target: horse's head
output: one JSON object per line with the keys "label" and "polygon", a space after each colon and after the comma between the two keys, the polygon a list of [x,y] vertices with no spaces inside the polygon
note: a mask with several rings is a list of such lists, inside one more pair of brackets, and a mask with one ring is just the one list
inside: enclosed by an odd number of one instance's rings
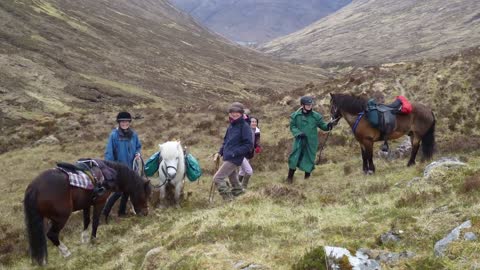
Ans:
{"label": "horse's head", "polygon": [[331,98],[330,103],[330,117],[331,117],[330,121],[331,121],[335,124],[337,124],[339,120],[340,120],[342,116],[341,111],[340,111],[336,102],[336,94],[330,93]]}
{"label": "horse's head", "polygon": [[135,191],[130,194],[132,203],[134,207],[136,214],[139,215],[147,216],[148,214],[148,203],[151,193],[151,186],[150,181],[142,178],[143,177],[137,176],[142,179],[141,180],[137,185],[138,185]]}
{"label": "horse's head", "polygon": [[163,144],[159,145],[160,151],[160,156],[162,157],[162,161],[160,165],[160,169],[167,179],[174,179],[176,176],[180,158],[183,154],[183,150],[181,144],[177,141],[170,141]]}

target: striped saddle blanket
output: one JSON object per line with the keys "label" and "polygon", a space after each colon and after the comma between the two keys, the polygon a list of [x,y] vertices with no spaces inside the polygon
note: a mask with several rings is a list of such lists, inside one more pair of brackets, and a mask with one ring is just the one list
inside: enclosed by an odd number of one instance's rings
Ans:
{"label": "striped saddle blanket", "polygon": [[56,167],[60,170],[67,174],[68,178],[69,178],[69,182],[71,186],[79,187],[80,188],[89,190],[93,190],[94,186],[92,182],[90,177],[88,175],[81,171],[76,171],[76,173],[71,172],[60,167]]}

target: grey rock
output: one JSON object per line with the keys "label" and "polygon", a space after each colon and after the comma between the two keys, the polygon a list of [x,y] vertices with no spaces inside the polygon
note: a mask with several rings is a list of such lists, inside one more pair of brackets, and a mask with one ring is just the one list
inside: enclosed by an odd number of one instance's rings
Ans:
{"label": "grey rock", "polygon": [[390,242],[392,243],[399,242],[400,240],[400,238],[398,234],[394,232],[390,231],[386,233],[385,233],[380,236],[380,240],[382,244],[386,244]]}
{"label": "grey rock", "polygon": [[34,143],[35,146],[43,144],[51,145],[55,145],[60,143],[59,139],[57,138],[53,135],[49,135],[49,136],[43,138],[39,140]]}
{"label": "grey rock", "polygon": [[[335,247],[325,246],[325,250],[326,254],[330,261],[337,261],[344,256],[348,256],[349,262],[353,269],[360,270],[381,270],[381,266],[377,261],[370,259],[366,252],[359,250],[356,252],[355,256],[350,253],[347,249],[339,247]],[[338,269],[338,265],[334,264],[330,265],[331,269]]]}
{"label": "grey rock", "polygon": [[460,235],[462,229],[471,228],[472,225],[470,219],[454,229],[445,237],[437,242],[434,246],[434,253],[436,257],[444,256],[444,253],[450,243],[454,241],[459,239]]}
{"label": "grey rock", "polygon": [[427,178],[431,175],[432,171],[436,170],[438,168],[444,168],[448,169],[466,165],[466,163],[462,162],[457,158],[452,158],[444,157],[439,160],[431,163],[425,167],[424,173],[424,177]]}
{"label": "grey rock", "polygon": [[467,232],[466,234],[465,232],[464,238],[465,240],[470,241],[476,241],[478,239],[475,233],[471,232]]}

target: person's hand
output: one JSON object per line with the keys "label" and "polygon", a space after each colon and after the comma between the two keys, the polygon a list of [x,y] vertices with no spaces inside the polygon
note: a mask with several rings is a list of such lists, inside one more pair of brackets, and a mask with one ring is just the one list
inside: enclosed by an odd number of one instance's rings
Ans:
{"label": "person's hand", "polygon": [[221,155],[219,153],[215,153],[213,157],[213,160],[216,161],[220,159]]}
{"label": "person's hand", "polygon": [[306,136],[306,134],[302,132],[300,133],[295,137],[300,138],[305,138]]}
{"label": "person's hand", "polygon": [[263,149],[259,146],[258,145],[255,149],[255,153],[259,154],[262,150]]}
{"label": "person's hand", "polygon": [[334,123],[333,122],[329,122],[327,125],[327,128],[329,131],[333,129]]}
{"label": "person's hand", "polygon": [[135,159],[137,159],[141,157],[141,154],[140,153],[136,153],[135,155]]}

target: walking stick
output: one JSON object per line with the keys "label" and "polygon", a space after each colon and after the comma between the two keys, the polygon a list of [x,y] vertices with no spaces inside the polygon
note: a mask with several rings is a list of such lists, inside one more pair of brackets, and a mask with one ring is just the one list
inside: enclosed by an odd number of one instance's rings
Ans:
{"label": "walking stick", "polygon": [[[213,203],[213,201],[215,193],[215,183],[213,178],[210,189],[209,198],[209,203]],[[217,172],[219,168],[220,164],[220,156],[218,156],[214,159],[215,167],[215,172]]]}

